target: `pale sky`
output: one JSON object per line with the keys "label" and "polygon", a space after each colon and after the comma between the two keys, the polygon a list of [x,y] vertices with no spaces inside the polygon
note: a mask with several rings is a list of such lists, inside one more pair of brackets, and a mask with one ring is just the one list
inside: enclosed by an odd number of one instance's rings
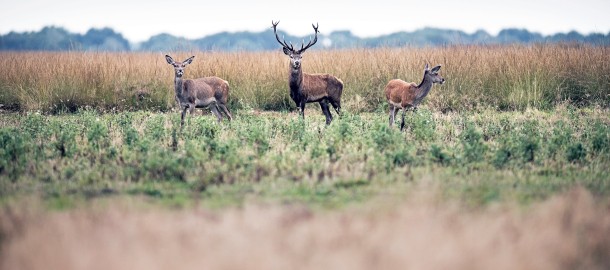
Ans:
{"label": "pale sky", "polygon": [[75,0],[2,0],[0,11],[0,35],[13,31],[39,31],[42,27],[51,25],[63,27],[72,32],[84,33],[90,28],[111,27],[132,42],[141,42],[156,34],[167,33],[192,39],[224,31],[262,31],[271,27],[271,20],[282,20],[278,28],[294,35],[313,34],[311,23],[318,22],[321,33],[326,34],[338,30],[350,30],[356,35],[362,37],[377,36],[399,31],[411,31],[425,27],[435,27],[462,30],[469,34],[481,28],[494,35],[504,28],[523,28],[546,35],[574,30],[587,34],[594,32],[606,34],[610,31],[610,0],[553,1],[549,0],[515,0],[489,1],[429,0],[417,1],[383,0],[328,1],[319,0],[297,1],[250,1],[240,0],[230,1],[184,0],[172,1],[150,0],[107,0],[97,1]]}

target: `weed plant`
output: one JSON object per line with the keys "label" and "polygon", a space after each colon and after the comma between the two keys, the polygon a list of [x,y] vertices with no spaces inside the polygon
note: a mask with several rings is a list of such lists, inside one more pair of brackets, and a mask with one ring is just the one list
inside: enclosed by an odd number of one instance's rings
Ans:
{"label": "weed plant", "polygon": [[[66,115],[44,116],[36,113],[0,115],[0,194],[10,197],[34,193],[46,198],[62,198],[69,195],[104,194],[102,190],[131,194],[149,194],[151,189],[171,198],[210,196],[213,201],[228,195],[227,203],[243,200],[243,191],[262,198],[281,198],[305,188],[313,189],[297,197],[315,201],[341,194],[346,197],[335,198],[335,202],[347,202],[368,197],[388,189],[404,194],[414,186],[430,180],[451,196],[463,197],[476,204],[505,199],[531,200],[544,197],[574,185],[588,186],[594,194],[607,195],[610,190],[606,174],[610,164],[608,111],[604,109],[575,109],[577,116],[567,107],[548,112],[535,110],[499,113],[492,111],[440,113],[423,106],[416,112],[408,112],[405,132],[389,127],[385,113],[344,114],[326,127],[321,115],[308,110],[305,122],[295,113],[235,111],[235,121],[218,124],[210,115],[193,115],[188,117],[185,126],[180,128],[180,113],[125,112],[104,114],[89,110]],[[271,189],[255,191],[264,187]],[[339,191],[349,189],[351,193]]]}

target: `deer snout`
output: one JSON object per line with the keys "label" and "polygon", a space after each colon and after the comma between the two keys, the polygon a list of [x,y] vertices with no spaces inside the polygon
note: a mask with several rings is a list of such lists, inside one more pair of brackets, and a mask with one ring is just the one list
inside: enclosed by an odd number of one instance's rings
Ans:
{"label": "deer snout", "polygon": [[177,70],[179,71],[176,71],[176,75],[177,77],[181,77],[184,73],[185,72],[181,70]]}
{"label": "deer snout", "polygon": [[445,83],[445,79],[443,78],[442,78],[439,84],[441,84],[441,85]]}
{"label": "deer snout", "polygon": [[300,67],[301,62],[297,60],[298,61],[294,61],[294,67],[296,68]]}

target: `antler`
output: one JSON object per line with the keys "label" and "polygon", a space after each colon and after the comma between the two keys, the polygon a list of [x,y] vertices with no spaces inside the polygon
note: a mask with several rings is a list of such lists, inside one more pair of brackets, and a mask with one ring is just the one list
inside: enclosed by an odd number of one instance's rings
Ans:
{"label": "antler", "polygon": [[312,23],[313,30],[314,28],[315,36],[313,40],[313,44],[310,36],[310,40],[306,46],[304,46],[304,42],[302,42],[302,44],[301,49],[296,53],[300,53],[299,54],[303,52],[312,46],[317,42],[317,34],[319,33],[318,28],[318,23],[316,23],[315,27]]}
{"label": "antler", "polygon": [[276,24],[272,19],[272,27],[273,27],[276,39],[283,47],[288,49],[294,52],[294,49],[291,43],[290,46],[286,43],[285,38],[283,42],[282,41],[281,42],[277,33],[277,29],[276,28],[280,21],[279,20]]}

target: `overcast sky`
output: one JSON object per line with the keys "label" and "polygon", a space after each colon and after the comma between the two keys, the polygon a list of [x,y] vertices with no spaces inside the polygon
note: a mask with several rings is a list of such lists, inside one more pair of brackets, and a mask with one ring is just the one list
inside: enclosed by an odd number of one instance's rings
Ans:
{"label": "overcast sky", "polygon": [[156,0],[107,0],[97,1],[75,0],[2,0],[0,11],[0,35],[13,31],[39,31],[42,27],[51,25],[63,27],[73,32],[84,33],[90,28],[111,27],[132,42],[141,42],[158,33],[167,33],[188,38],[198,38],[223,31],[261,31],[270,27],[272,19],[281,21],[279,29],[297,35],[312,34],[311,22],[319,22],[319,29],[323,34],[338,30],[349,30],[361,37],[376,36],[398,31],[411,31],[425,27],[436,27],[462,30],[471,33],[479,29],[495,34],[502,29],[512,27],[523,28],[544,34],[550,34],[575,30],[585,34],[596,32],[607,34],[610,30],[610,0],[553,1],[549,0],[512,0],[492,1],[472,0],[468,1],[446,0],[402,1],[398,0],[336,1],[325,0],[293,1],[202,0],[197,1],[191,0],[166,1]]}

